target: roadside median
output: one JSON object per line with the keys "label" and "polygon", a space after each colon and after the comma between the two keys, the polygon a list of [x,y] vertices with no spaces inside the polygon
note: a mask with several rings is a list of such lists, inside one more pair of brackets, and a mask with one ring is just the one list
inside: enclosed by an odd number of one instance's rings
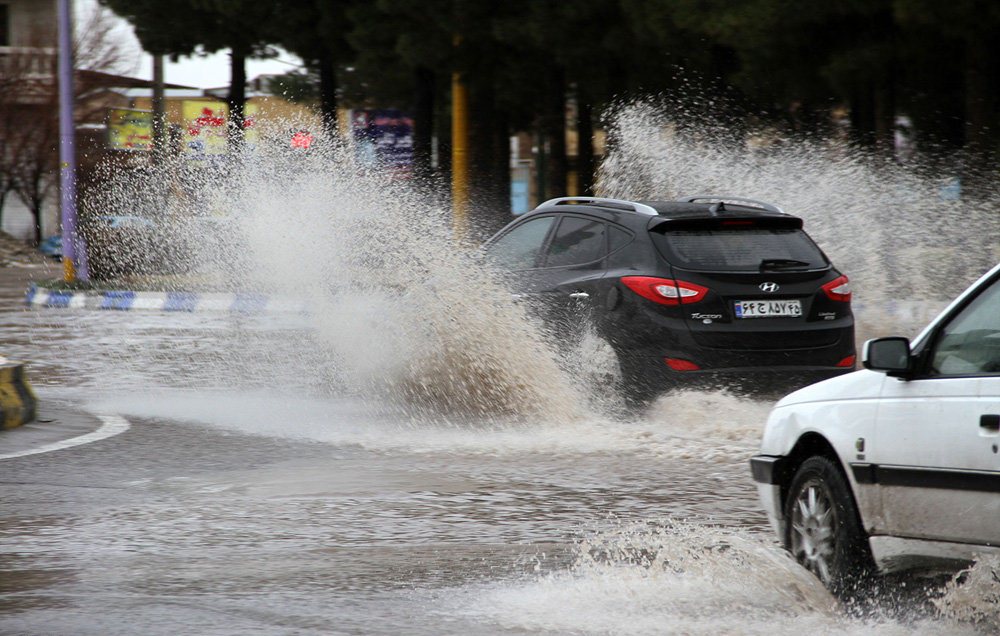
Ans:
{"label": "roadside median", "polygon": [[304,313],[308,308],[305,302],[250,292],[224,293],[219,292],[157,291],[107,290],[65,290],[50,288],[43,285],[31,284],[25,299],[26,304],[34,307],[91,309],[124,311],[139,310],[174,312],[206,311],[244,313],[281,312]]}

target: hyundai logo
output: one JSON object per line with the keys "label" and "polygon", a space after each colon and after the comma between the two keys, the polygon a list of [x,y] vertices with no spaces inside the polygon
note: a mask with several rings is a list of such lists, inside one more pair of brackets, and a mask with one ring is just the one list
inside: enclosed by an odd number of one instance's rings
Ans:
{"label": "hyundai logo", "polygon": [[764,292],[771,293],[777,292],[780,288],[778,284],[773,282],[764,282],[759,285],[759,289]]}

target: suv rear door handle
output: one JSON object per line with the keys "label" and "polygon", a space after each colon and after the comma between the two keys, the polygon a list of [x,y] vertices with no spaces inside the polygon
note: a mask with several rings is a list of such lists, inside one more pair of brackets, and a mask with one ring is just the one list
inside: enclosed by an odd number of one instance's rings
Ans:
{"label": "suv rear door handle", "polygon": [[580,300],[587,299],[591,296],[585,292],[574,292],[569,294],[569,298]]}
{"label": "suv rear door handle", "polygon": [[980,419],[980,427],[986,429],[996,431],[1000,431],[1000,415],[996,414],[983,414]]}

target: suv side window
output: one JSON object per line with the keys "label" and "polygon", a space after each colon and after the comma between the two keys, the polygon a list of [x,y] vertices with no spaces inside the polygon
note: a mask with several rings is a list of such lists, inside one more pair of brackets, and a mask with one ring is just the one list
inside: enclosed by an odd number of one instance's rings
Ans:
{"label": "suv side window", "polygon": [[486,252],[489,259],[496,267],[506,270],[521,270],[534,268],[536,264],[543,245],[554,220],[553,216],[545,216],[528,221],[514,228],[487,247]]}
{"label": "suv side window", "polygon": [[606,225],[600,221],[578,217],[568,216],[562,218],[548,249],[545,267],[554,267],[578,265],[603,259],[606,254]]}
{"label": "suv side window", "polygon": [[613,253],[620,249],[632,241],[633,235],[630,233],[613,225],[610,226],[609,243],[609,253]]}
{"label": "suv side window", "polygon": [[992,284],[944,326],[938,334],[931,353],[929,374],[933,376],[958,376],[1000,373],[1000,280]]}

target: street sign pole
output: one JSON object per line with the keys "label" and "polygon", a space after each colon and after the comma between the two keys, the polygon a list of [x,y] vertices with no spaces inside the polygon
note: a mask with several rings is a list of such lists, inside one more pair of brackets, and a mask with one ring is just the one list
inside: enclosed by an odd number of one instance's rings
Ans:
{"label": "street sign pole", "polygon": [[76,279],[88,280],[85,245],[77,235],[76,220],[76,183],[75,132],[73,112],[73,80],[71,0],[58,0],[58,30],[59,34],[58,65],[60,144],[61,221],[64,280],[69,283]]}

